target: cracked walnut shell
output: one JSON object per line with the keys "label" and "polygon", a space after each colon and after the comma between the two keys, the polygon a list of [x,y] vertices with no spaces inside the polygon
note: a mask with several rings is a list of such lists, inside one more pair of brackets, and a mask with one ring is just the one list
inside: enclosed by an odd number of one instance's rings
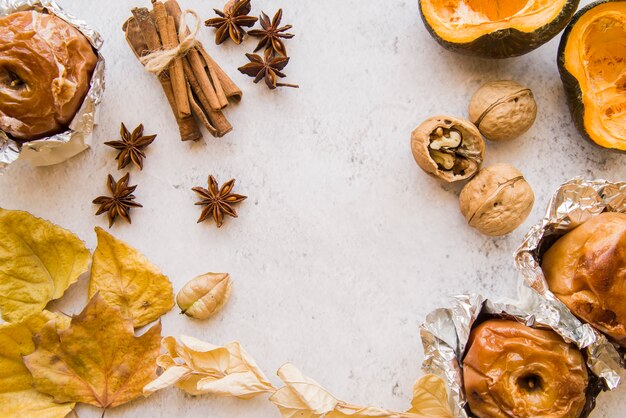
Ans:
{"label": "cracked walnut shell", "polygon": [[520,171],[508,164],[495,164],[480,171],[462,190],[460,196],[460,208],[469,225],[475,228],[482,233],[489,236],[501,236],[510,233],[522,224],[530,213],[534,204],[534,193]]}
{"label": "cracked walnut shell", "polygon": [[469,121],[448,116],[436,116],[426,120],[412,132],[411,147],[414,158],[418,165],[427,173],[445,181],[450,182],[468,179],[476,173],[482,163],[484,154],[484,142],[478,129]]}
{"label": "cracked walnut shell", "polygon": [[487,139],[494,141],[507,141],[518,137],[530,129],[536,119],[537,107],[532,91],[514,81],[506,81],[487,82],[473,95],[469,107],[469,115],[470,119]]}

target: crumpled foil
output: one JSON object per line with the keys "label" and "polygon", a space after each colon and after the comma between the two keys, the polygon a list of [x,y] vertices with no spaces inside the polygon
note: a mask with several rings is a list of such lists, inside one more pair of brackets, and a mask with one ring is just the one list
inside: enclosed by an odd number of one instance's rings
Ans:
{"label": "crumpled foil", "polygon": [[41,166],[57,164],[66,160],[89,148],[92,139],[93,127],[97,123],[96,114],[96,107],[100,102],[105,88],[104,73],[105,64],[104,59],[100,52],[103,42],[101,35],[90,27],[84,22],[67,13],[54,0],[0,0],[0,16],[4,16],[15,12],[34,9],[40,11],[46,11],[57,16],[77,28],[90,42],[98,54],[98,60],[91,79],[89,90],[82,105],[69,126],[68,130],[55,135],[19,145],[0,130],[0,173],[10,164],[14,162],[19,158],[29,161],[32,165]]}
{"label": "crumpled foil", "polygon": [[551,326],[560,322],[575,333],[571,338],[581,347],[603,354],[605,363],[602,369],[594,372],[606,381],[607,386],[612,389],[620,383],[620,375],[624,376],[623,363],[617,346],[609,342],[605,336],[588,324],[582,323],[549,289],[541,268],[541,258],[547,249],[560,237],[583,223],[605,211],[612,212],[626,212],[626,182],[611,182],[604,180],[585,180],[581,178],[574,178],[559,187],[549,203],[546,216],[528,232],[522,244],[515,253],[515,264],[521,275],[523,282],[519,290],[520,295],[527,305],[541,304],[545,305],[550,316],[547,323]]}
{"label": "crumpled foil", "polygon": [[[575,343],[582,349],[579,338],[586,338],[585,332],[570,328],[568,323],[556,321],[552,305],[532,292],[529,291],[532,302],[507,300],[492,301],[475,294],[456,296],[451,307],[437,309],[429,314],[420,329],[425,358],[422,367],[424,372],[440,376],[447,384],[450,405],[455,417],[462,418],[470,417],[466,408],[466,399],[463,388],[462,361],[473,325],[479,316],[504,317],[516,320],[528,326],[542,326],[551,328],[567,341]],[[581,417],[586,417],[595,405],[595,399],[602,390],[613,389],[619,382],[618,368],[619,364],[614,347],[605,340],[595,340],[583,349],[587,359],[587,365],[592,372],[587,393],[587,405]]]}

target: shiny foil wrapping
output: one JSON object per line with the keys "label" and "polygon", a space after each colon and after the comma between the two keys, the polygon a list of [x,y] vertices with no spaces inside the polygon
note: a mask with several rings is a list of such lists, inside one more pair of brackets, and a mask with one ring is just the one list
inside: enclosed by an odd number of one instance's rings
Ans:
{"label": "shiny foil wrapping", "polygon": [[552,303],[533,292],[528,292],[519,300],[509,300],[493,301],[476,294],[456,296],[450,308],[440,308],[430,313],[420,328],[425,357],[422,368],[425,373],[431,373],[442,377],[447,385],[450,404],[455,417],[466,418],[470,416],[466,408],[466,399],[463,388],[462,361],[473,325],[477,320],[489,317],[501,317],[512,319],[531,327],[550,327],[566,341],[575,343],[586,355],[590,378],[587,394],[587,404],[581,417],[587,417],[595,405],[595,399],[601,391],[615,388],[619,382],[619,362],[614,347],[605,340],[601,339],[588,327],[571,328],[572,323],[559,320],[560,313],[554,310]]}
{"label": "shiny foil wrapping", "polygon": [[30,10],[46,11],[57,16],[77,28],[90,42],[98,54],[98,60],[92,76],[88,92],[82,105],[69,126],[68,130],[52,136],[25,143],[21,145],[9,138],[5,133],[0,130],[0,172],[19,158],[27,160],[33,165],[38,166],[53,165],[64,161],[87,149],[91,143],[94,126],[97,122],[96,115],[96,109],[101,100],[105,88],[104,75],[105,62],[100,52],[103,42],[101,35],[82,21],[68,14],[54,0],[0,0],[0,17],[19,11]]}
{"label": "shiny foil wrapping", "polygon": [[586,348],[602,357],[603,361],[594,372],[605,380],[609,389],[616,387],[624,373],[620,366],[621,357],[616,346],[609,343],[606,337],[588,324],[581,323],[549,289],[541,268],[541,258],[551,245],[560,237],[593,217],[605,212],[626,212],[626,183],[601,180],[585,180],[581,178],[575,178],[561,185],[550,200],[545,217],[527,233],[523,242],[515,254],[515,263],[524,282],[520,289],[520,294],[529,306],[540,303],[546,305],[550,312],[549,323],[563,323],[567,328],[576,331],[574,341],[582,348]]}

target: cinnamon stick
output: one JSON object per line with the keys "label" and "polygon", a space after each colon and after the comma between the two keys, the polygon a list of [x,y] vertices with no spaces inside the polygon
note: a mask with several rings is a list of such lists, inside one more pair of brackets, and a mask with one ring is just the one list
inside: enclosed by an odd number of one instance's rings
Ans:
{"label": "cinnamon stick", "polygon": [[[124,23],[123,28],[128,43],[138,59],[153,51],[160,49],[161,45],[154,23],[151,18],[150,13],[147,8],[136,8],[132,10],[133,16]],[[177,109],[171,84],[168,75],[164,72],[158,78],[170,105],[178,126],[181,138],[184,141],[201,139],[202,135],[195,119],[191,116],[180,118]]]}
{"label": "cinnamon stick", "polygon": [[193,93],[196,95],[199,100],[201,105],[206,109],[211,109],[210,103],[193,71],[192,67],[188,61],[184,60],[183,65],[184,71],[189,85]]}
{"label": "cinnamon stick", "polygon": [[[227,105],[228,98],[238,101],[242,98],[242,92],[232,80],[208,54],[202,45],[199,45],[197,49],[199,53],[203,58],[201,60],[197,53],[195,57],[199,59],[199,62],[193,63],[193,67],[197,77],[199,72],[206,73],[205,66],[208,70],[209,74],[213,74],[211,77],[215,91],[223,107]],[[165,5],[168,14],[174,18],[176,22],[180,22],[180,17],[182,13],[180,6],[176,0],[166,0]],[[193,59],[193,54],[189,54],[190,58]],[[188,30],[183,36],[187,35],[189,32]]]}
{"label": "cinnamon stick", "polygon": [[227,98],[237,101],[241,100],[243,93],[239,88],[225,72],[221,68],[206,51],[203,46],[199,46],[198,49],[204,60],[208,68],[214,70],[216,73],[220,83]]}
{"label": "cinnamon stick", "polygon": [[[190,115],[191,111],[186,86],[186,82],[183,70],[182,58],[178,57],[173,62],[170,73],[172,81],[177,107],[182,116]],[[179,41],[176,30],[176,26],[173,17],[168,17],[167,25],[169,40],[169,48],[175,48],[179,45]]]}
{"label": "cinnamon stick", "polygon": [[211,80],[214,80],[215,90],[216,88],[216,94],[218,98],[220,104],[225,108],[228,104],[228,99],[226,96],[222,85],[217,74],[217,72],[214,67],[209,67],[208,69]]}
{"label": "cinnamon stick", "polygon": [[[193,49],[186,57],[203,91],[209,102],[210,107],[206,109],[221,110],[228,105],[227,100],[225,103],[219,99],[217,92],[217,86],[211,82],[206,72],[201,58],[197,50]],[[221,86],[219,86],[219,91],[222,91]]]}
{"label": "cinnamon stick", "polygon": [[[204,107],[207,109],[219,110],[224,108],[229,104],[225,97],[222,99],[216,91],[223,92],[222,86],[214,86],[208,76],[204,67],[203,61],[198,51],[195,48],[190,50],[184,59],[189,63],[200,86],[211,107]],[[169,0],[165,2],[165,7],[168,15],[174,18],[179,34],[179,38],[183,38],[190,34],[188,27],[182,34],[180,31],[180,21],[182,12],[178,3],[174,0]]]}
{"label": "cinnamon stick", "polygon": [[207,129],[212,136],[218,136],[218,130],[213,126],[204,112],[202,106],[196,101],[196,97],[191,89],[190,85],[188,83],[188,95],[191,109],[194,115]]}
{"label": "cinnamon stick", "polygon": [[[213,136],[221,137],[232,130],[232,126],[223,113],[219,110],[212,110],[209,105],[206,97],[197,80],[189,63],[184,61],[185,72],[189,83],[190,91],[189,95],[192,112],[205,126]],[[200,112],[198,109],[205,110]]]}
{"label": "cinnamon stick", "polygon": [[217,137],[222,137],[233,129],[232,125],[230,123],[225,116],[222,111],[208,110],[206,113],[212,125],[216,127],[217,133]]}
{"label": "cinnamon stick", "polygon": [[[182,65],[182,57],[177,57],[172,63],[169,70],[175,100],[180,117],[192,115],[189,103],[185,77]],[[179,40],[173,18],[168,16],[164,5],[161,1],[152,0],[153,8],[158,31],[162,44],[165,49],[175,49],[179,44]]]}

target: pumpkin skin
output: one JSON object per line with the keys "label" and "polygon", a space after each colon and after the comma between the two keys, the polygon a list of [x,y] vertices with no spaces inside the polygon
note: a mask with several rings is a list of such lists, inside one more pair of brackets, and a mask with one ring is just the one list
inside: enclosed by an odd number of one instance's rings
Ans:
{"label": "pumpkin skin", "polygon": [[[434,39],[446,49],[462,54],[486,58],[508,58],[523,55],[537,48],[550,40],[563,30],[576,11],[580,0],[420,0],[420,12],[425,26]],[[536,16],[519,14],[524,7],[544,8],[544,12],[530,11]],[[455,27],[449,27],[441,22],[446,19],[456,19]],[[483,19],[473,24],[469,22],[459,27],[461,19]]]}
{"label": "pumpkin skin", "polygon": [[[626,79],[623,75],[626,71],[626,62],[622,62],[626,56],[626,52],[619,43],[626,41],[626,0],[603,0],[588,5],[577,13],[566,29],[561,39],[558,54],[558,67],[566,94],[569,107],[575,124],[582,135],[594,143],[605,148],[626,151]],[[620,23],[607,30],[606,22]],[[603,61],[612,58],[608,65],[600,65]],[[593,49],[594,35],[599,37]],[[603,98],[598,97],[599,90],[603,90]],[[618,47],[617,51],[612,51],[610,47]],[[580,60],[584,53],[585,59]]]}

